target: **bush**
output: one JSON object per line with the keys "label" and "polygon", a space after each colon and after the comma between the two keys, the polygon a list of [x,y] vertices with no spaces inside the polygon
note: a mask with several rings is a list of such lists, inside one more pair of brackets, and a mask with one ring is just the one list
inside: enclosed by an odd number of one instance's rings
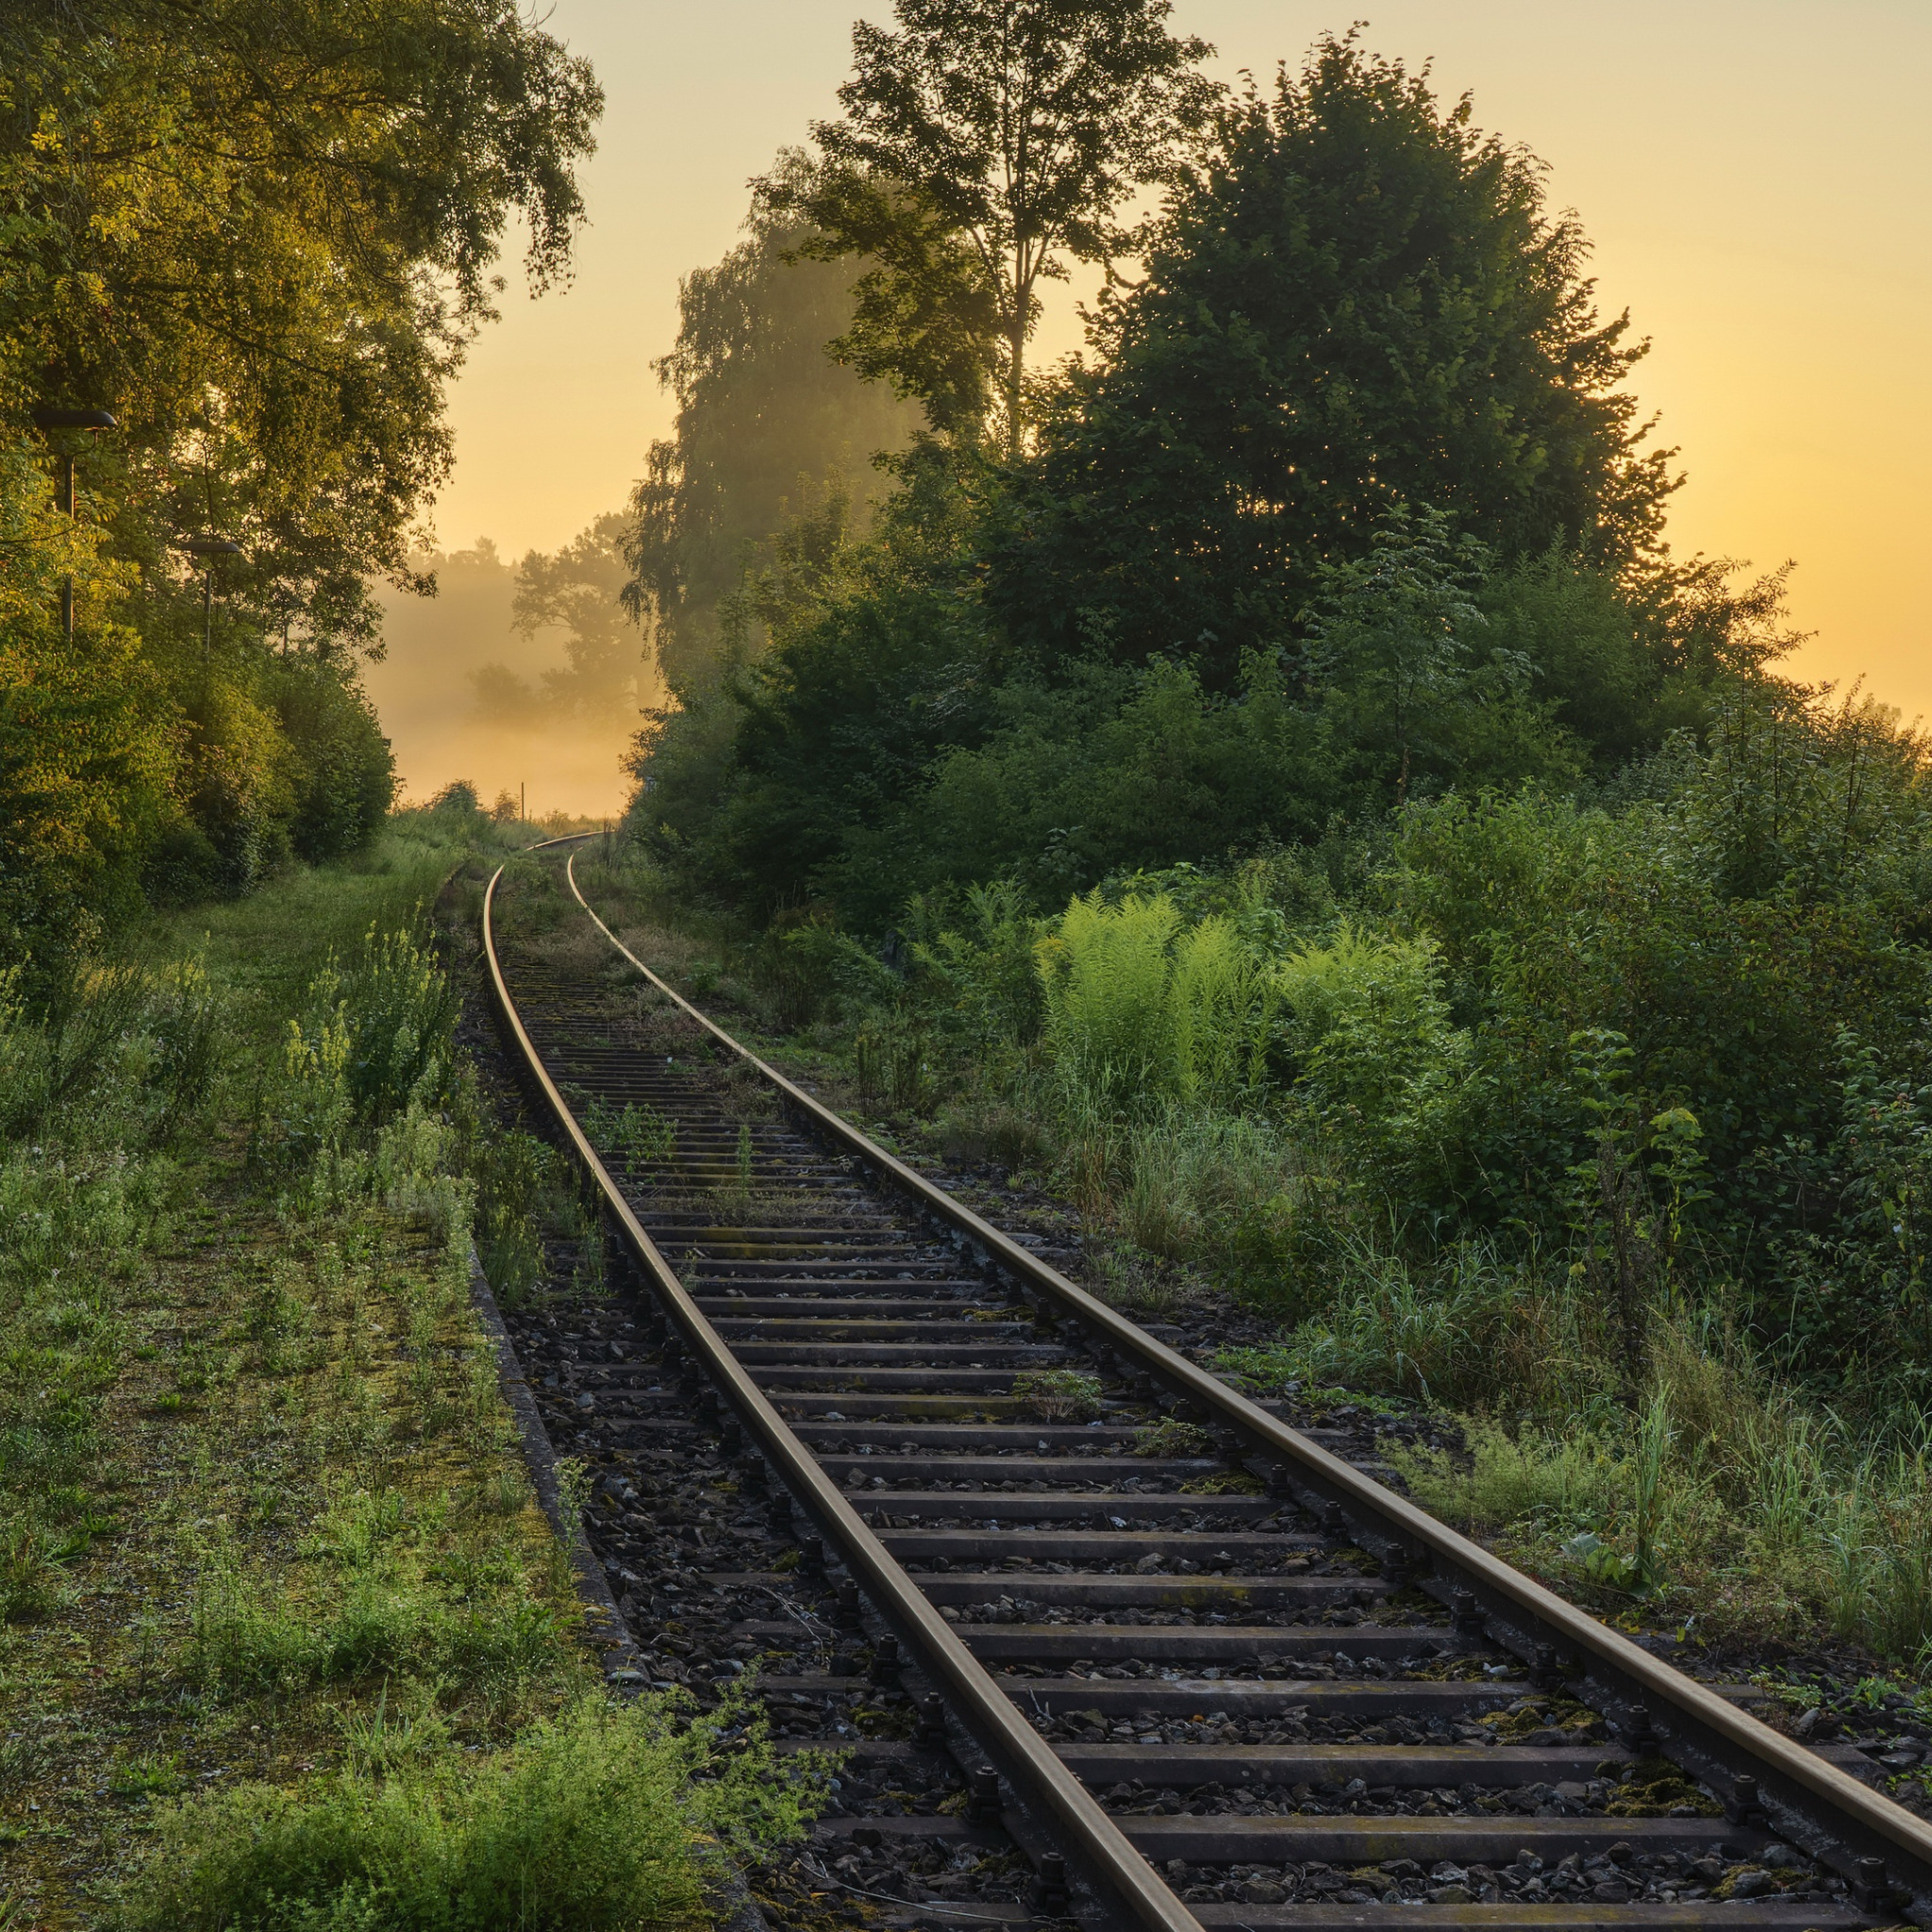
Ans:
{"label": "bush", "polygon": [[279,1076],[265,1089],[255,1131],[255,1157],[284,1169],[298,1168],[343,1148],[351,1124],[378,1126],[406,1113],[413,1103],[434,1103],[447,1097],[453,1070],[452,1039],[460,997],[429,951],[406,927],[381,932],[371,926],[356,966],[345,974],[333,956],[308,988],[303,1015],[289,1022]]}
{"label": "bush", "polygon": [[481,806],[475,788],[470,781],[458,779],[448,783],[432,797],[427,808],[432,814],[449,819],[467,827],[479,827],[488,818]]}
{"label": "bush", "polygon": [[1441,1201],[1458,1185],[1477,1091],[1473,1075],[1474,1043],[1467,1030],[1454,1027],[1442,991],[1438,944],[1430,938],[1374,934],[1344,922],[1329,944],[1302,946],[1278,962],[1271,986],[1287,1013],[1278,1037],[1298,1080],[1297,1094],[1337,1137],[1367,1158],[1386,1186],[1414,1200]]}
{"label": "bush", "polygon": [[372,706],[353,675],[311,658],[276,658],[267,680],[268,696],[291,747],[293,769],[290,837],[297,856],[313,864],[363,848],[375,835],[392,804],[395,788],[393,759]]}
{"label": "bush", "polygon": [[129,1932],[215,1932],[280,1925],[342,1932],[633,1932],[691,1925],[705,1917],[708,1892],[722,1873],[717,1846],[749,1857],[798,1837],[821,1802],[826,1762],[810,1755],[776,1757],[744,1691],[729,1691],[715,1710],[697,1717],[677,1698],[643,1698],[621,1707],[591,1697],[531,1730],[509,1753],[454,1768],[447,1758],[347,1769],[296,1794],[255,1785],[165,1810],[155,1853],[120,1900],[112,1921]]}

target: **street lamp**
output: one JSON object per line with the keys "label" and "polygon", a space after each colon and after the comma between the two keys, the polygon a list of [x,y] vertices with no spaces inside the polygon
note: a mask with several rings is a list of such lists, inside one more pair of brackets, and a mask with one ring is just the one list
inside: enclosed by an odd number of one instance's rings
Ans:
{"label": "street lamp", "polygon": [[[31,420],[42,432],[72,431],[96,432],[116,427],[116,418],[106,409],[37,407],[31,411]],[[74,515],[75,448],[71,442],[63,441],[58,447],[63,460],[58,508],[72,519]],[[74,583],[71,574],[63,579],[61,590],[61,620],[64,638],[71,645],[74,636]]]}
{"label": "street lamp", "polygon": [[195,539],[181,541],[175,547],[204,560],[204,634],[205,658],[211,655],[211,597],[213,566],[216,558],[242,555],[242,546],[230,541],[215,539]]}

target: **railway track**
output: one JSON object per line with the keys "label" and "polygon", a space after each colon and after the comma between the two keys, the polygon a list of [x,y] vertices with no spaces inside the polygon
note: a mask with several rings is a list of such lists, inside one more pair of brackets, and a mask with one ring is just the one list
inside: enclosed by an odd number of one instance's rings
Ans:
{"label": "railway track", "polygon": [[1096,1928],[1272,1927],[1361,1932],[1379,1926],[1844,1928],[1932,1921],[1932,1828],[1859,1781],[1857,1753],[1809,1750],[1751,1718],[1745,1693],[1696,1682],[1504,1565],[1059,1275],[751,1056],[624,950],[578,893],[572,858],[554,854],[581,909],[633,976],[628,996],[496,940],[499,873],[483,905],[485,956],[513,1052],[601,1191],[624,1277],[616,1302],[568,1335],[531,1326],[554,1437],[601,1473],[591,1531],[631,1621],[650,1682],[724,1680],[752,1662],[783,1743],[849,1749],[839,1814],[820,1821],[808,1868],[908,1926],[1076,1918]]}

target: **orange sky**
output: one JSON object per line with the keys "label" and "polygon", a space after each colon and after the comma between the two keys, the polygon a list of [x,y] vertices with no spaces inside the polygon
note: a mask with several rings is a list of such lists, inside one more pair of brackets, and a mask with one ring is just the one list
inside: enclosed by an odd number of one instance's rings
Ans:
{"label": "orange sky", "polygon": [[[1795,558],[1794,616],[1816,635],[1794,667],[1812,678],[1866,677],[1869,690],[1910,714],[1932,714],[1931,636],[1913,560],[1931,502],[1932,383],[1924,338],[1932,288],[1932,125],[1920,92],[1932,66],[1932,8],[1922,0],[1629,0],[1615,8],[1572,0],[1412,0],[1368,9],[1368,44],[1415,62],[1433,57],[1442,92],[1474,91],[1478,123],[1532,147],[1549,165],[1552,202],[1576,208],[1594,242],[1601,298],[1656,341],[1637,385],[1690,476],[1672,516],[1673,544],[1772,565]],[[749,177],[832,107],[846,69],[855,0],[556,0],[549,26],[595,63],[610,104],[586,185],[590,211],[574,288],[531,303],[514,284],[451,397],[458,465],[434,516],[439,543],[451,550],[488,535],[508,557],[556,545],[623,499],[669,412],[647,365],[670,344],[678,275],[732,245]],[[1266,72],[1357,11],[1249,0],[1176,0],[1174,24],[1218,44],[1217,73]],[[457,750],[412,740],[396,718],[397,753],[417,796],[447,779]],[[623,791],[614,767],[608,782],[578,773],[550,802],[587,811],[615,808]],[[405,617],[391,629],[393,677],[432,644]],[[1057,316],[1043,347],[1072,347],[1077,329]],[[491,790],[517,773],[468,772]],[[382,705],[386,667],[371,680]]]}

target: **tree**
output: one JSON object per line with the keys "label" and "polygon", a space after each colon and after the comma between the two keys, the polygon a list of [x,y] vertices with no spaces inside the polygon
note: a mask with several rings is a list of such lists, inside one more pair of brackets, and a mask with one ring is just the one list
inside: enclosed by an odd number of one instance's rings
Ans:
{"label": "tree", "polygon": [[627,578],[622,544],[631,526],[622,512],[602,515],[554,556],[530,550],[518,567],[511,627],[525,637],[561,626],[568,668],[544,672],[541,694],[501,665],[488,665],[475,675],[480,691],[495,691],[498,705],[510,698],[525,712],[544,708],[597,719],[618,708],[633,708],[642,701],[644,681],[641,640],[624,607],[623,593]]}
{"label": "tree", "polygon": [[993,360],[985,375],[999,396],[1009,456],[1021,455],[1027,418],[1026,346],[1040,314],[1039,282],[1065,277],[1067,258],[1110,263],[1135,245],[1115,213],[1133,190],[1171,173],[1181,135],[1204,124],[1217,90],[1192,68],[1213,50],[1197,38],[1175,38],[1165,29],[1171,0],[896,0],[897,31],[860,23],[854,27],[854,76],[839,90],[845,118],[812,125],[826,167],[794,185],[789,200],[818,230],[807,252],[871,258],[858,287],[858,314],[839,351],[868,374],[891,375],[906,391],[937,401],[944,417],[963,419],[973,396],[960,370],[961,351],[978,341]]}
{"label": "tree", "polygon": [[[36,923],[79,934],[89,916],[129,903],[134,878],[171,893],[245,888],[292,850],[321,857],[364,840],[388,807],[391,755],[356,680],[358,655],[379,648],[372,580],[430,590],[408,566],[408,529],[449,464],[443,393],[474,334],[493,313],[496,251],[513,214],[527,230],[526,275],[537,290],[564,275],[581,207],[574,174],[602,101],[589,69],[505,0],[68,0],[0,13],[0,419],[24,424],[34,405],[111,407],[120,425],[85,464],[75,525],[96,556],[72,642],[46,620],[44,596],[0,599],[0,754],[16,781],[0,789],[0,869],[40,910],[0,907],[0,964],[36,945]],[[204,629],[199,574],[179,546],[197,536],[234,540],[242,552],[220,564],[212,622]],[[0,467],[50,451],[0,437]],[[6,484],[0,511],[31,499]]]}
{"label": "tree", "polygon": [[1555,544],[1618,571],[1654,545],[1672,481],[1666,451],[1639,451],[1646,431],[1621,383],[1646,345],[1627,342],[1627,318],[1599,322],[1576,223],[1546,214],[1539,168],[1528,155],[1474,128],[1468,100],[1441,108],[1423,75],[1364,53],[1352,37],[1320,41],[1299,75],[1283,69],[1271,98],[1252,88],[1222,111],[1212,153],[1175,188],[1152,239],[1142,285],[1106,295],[1093,332],[1100,366],[1074,377],[1044,429],[1035,493],[1017,517],[994,593],[1019,631],[1050,657],[1098,632],[1129,659],[1173,650],[1201,653],[1210,679],[1231,689],[1243,650],[1291,643],[1324,568],[1363,555],[1394,504],[1434,505],[1509,564]]}
{"label": "tree", "polygon": [[1412,792],[1457,782],[1512,785],[1532,777],[1560,783],[1574,776],[1565,735],[1552,727],[1548,707],[1531,700],[1532,661],[1525,654],[1489,642],[1487,617],[1477,602],[1486,558],[1481,545],[1458,534],[1443,512],[1395,506],[1364,557],[1330,567],[1307,625],[1307,677],[1324,701],[1338,745],[1347,748],[1354,770],[1400,808]]}
{"label": "tree", "polygon": [[[747,238],[713,267],[694,271],[680,285],[678,333],[673,350],[653,366],[678,402],[674,437],[652,444],[646,474],[633,491],[624,549],[630,576],[623,593],[626,608],[649,629],[663,677],[680,689],[701,675],[715,652],[717,608],[806,492],[817,488],[858,497],[874,454],[904,448],[920,426],[918,408],[828,359],[824,346],[852,324],[849,271],[833,262],[795,258],[808,230],[761,193],[749,214]],[[794,152],[782,157],[768,181],[795,182],[808,164]]]}
{"label": "tree", "polygon": [[[109,617],[131,572],[102,558],[99,528],[58,512],[50,486],[25,443],[0,441],[0,1000],[6,999],[7,969],[24,964],[43,982],[68,955],[99,937],[102,910],[136,895],[139,862],[158,825],[171,816],[179,746],[159,678],[142,658],[138,635]],[[64,576],[73,581],[86,650],[70,650],[54,615],[57,587]]]}
{"label": "tree", "polygon": [[602,101],[589,67],[500,0],[73,0],[61,8],[12,9],[1,47],[0,188],[8,209],[0,288],[0,405],[23,414],[30,402],[112,406],[123,426],[96,477],[125,552],[165,578],[172,538],[210,532],[244,545],[227,588],[279,633],[321,646],[373,640],[364,578],[408,580],[407,530],[450,461],[442,393],[475,329],[493,315],[491,265],[512,211],[527,227],[526,273],[535,289],[564,275],[581,205],[573,171]]}

